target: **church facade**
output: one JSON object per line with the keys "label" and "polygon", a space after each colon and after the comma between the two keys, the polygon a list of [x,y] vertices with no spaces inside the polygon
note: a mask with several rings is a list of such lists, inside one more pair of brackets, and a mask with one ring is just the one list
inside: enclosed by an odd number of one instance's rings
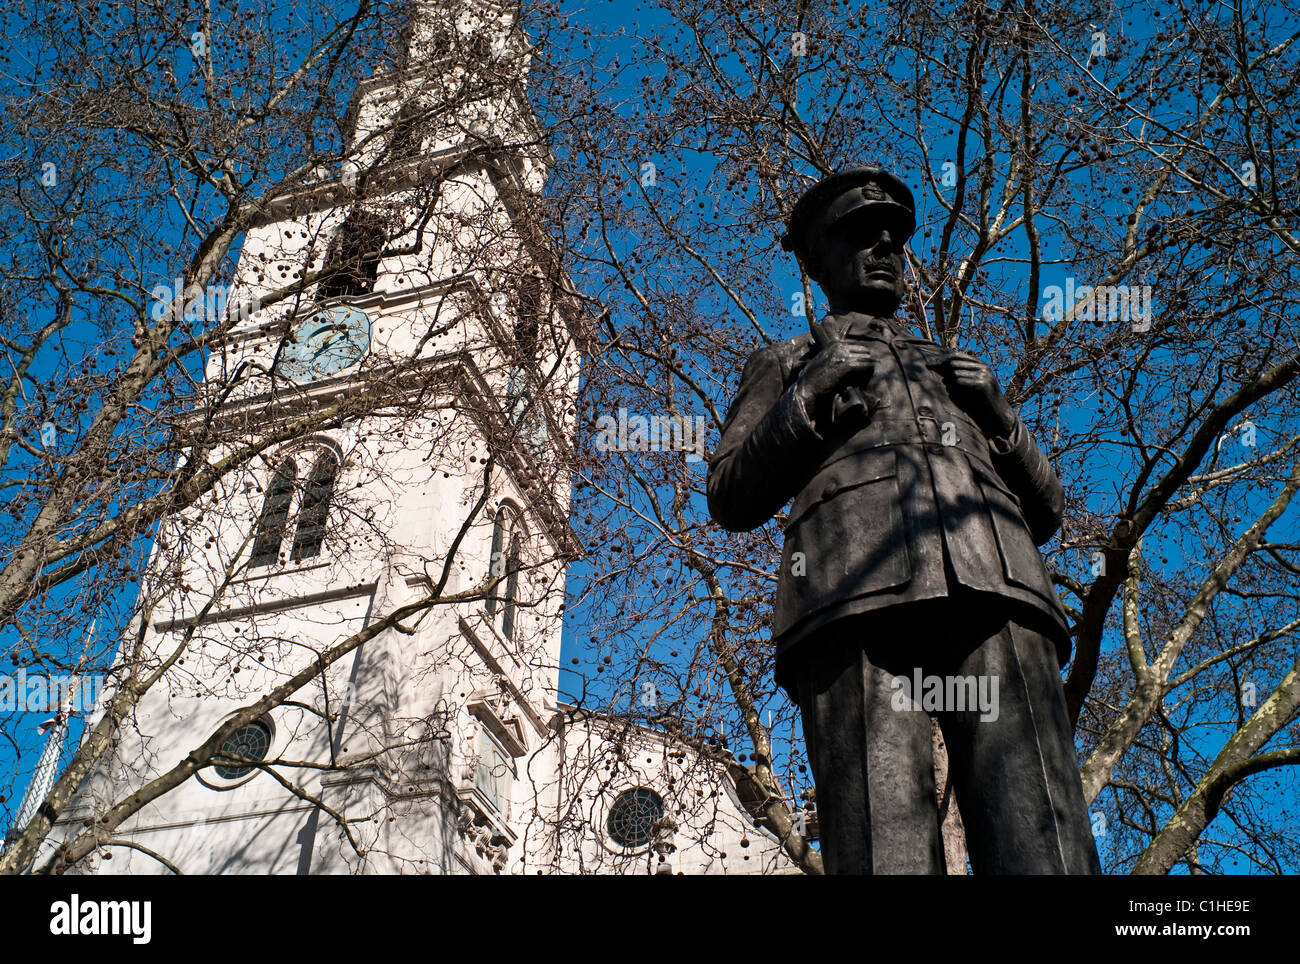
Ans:
{"label": "church facade", "polygon": [[[169,519],[159,533],[130,654],[160,676],[45,846],[82,832],[104,807],[169,772],[216,728],[242,714],[218,759],[138,811],[76,870],[95,873],[747,873],[791,872],[792,866],[718,760],[705,759],[665,729],[568,705],[559,696],[565,569],[582,551],[568,522],[570,476],[562,456],[576,433],[574,408],[589,316],[530,215],[552,162],[525,95],[527,44],[508,11],[481,2],[459,8],[416,3],[401,69],[373,78],[356,92],[348,160],[261,211],[242,248],[230,299],[251,309],[208,358],[206,403],[189,417],[218,426],[233,447],[257,439],[259,456],[229,474],[213,497]],[[250,704],[283,690],[273,706],[249,716]]]}

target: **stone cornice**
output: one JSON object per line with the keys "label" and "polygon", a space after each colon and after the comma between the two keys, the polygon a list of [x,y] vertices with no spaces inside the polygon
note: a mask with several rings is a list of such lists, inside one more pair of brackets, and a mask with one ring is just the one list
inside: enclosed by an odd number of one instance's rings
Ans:
{"label": "stone cornice", "polygon": [[373,595],[377,588],[377,581],[340,586],[317,592],[297,595],[287,594],[279,599],[270,599],[252,604],[211,611],[199,619],[192,615],[159,620],[152,623],[153,630],[160,633],[193,626],[258,616],[351,598]]}

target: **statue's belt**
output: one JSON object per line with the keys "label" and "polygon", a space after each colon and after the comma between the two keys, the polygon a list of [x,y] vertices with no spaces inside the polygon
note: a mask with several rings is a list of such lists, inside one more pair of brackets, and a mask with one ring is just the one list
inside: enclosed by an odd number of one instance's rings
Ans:
{"label": "statue's belt", "polygon": [[940,453],[949,449],[955,449],[993,470],[993,466],[987,439],[967,416],[945,411],[934,416],[922,415],[914,419],[873,417],[868,424],[826,454],[820,462],[819,472],[841,460],[879,447],[912,444],[925,445],[929,451]]}

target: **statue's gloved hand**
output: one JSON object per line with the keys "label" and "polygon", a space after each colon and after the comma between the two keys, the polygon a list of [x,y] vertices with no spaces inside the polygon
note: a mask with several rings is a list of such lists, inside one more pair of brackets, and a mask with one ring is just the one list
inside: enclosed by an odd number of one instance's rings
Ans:
{"label": "statue's gloved hand", "polygon": [[952,400],[968,414],[989,438],[1003,438],[1015,428],[1016,415],[1001,390],[991,369],[978,358],[963,352],[954,352],[940,371]]}
{"label": "statue's gloved hand", "polygon": [[831,341],[817,351],[799,374],[795,388],[805,408],[811,415],[818,428],[823,434],[838,420],[866,418],[869,413],[849,408],[861,394],[846,391],[854,387],[865,387],[874,373],[875,361],[870,347],[860,342],[846,341]]}

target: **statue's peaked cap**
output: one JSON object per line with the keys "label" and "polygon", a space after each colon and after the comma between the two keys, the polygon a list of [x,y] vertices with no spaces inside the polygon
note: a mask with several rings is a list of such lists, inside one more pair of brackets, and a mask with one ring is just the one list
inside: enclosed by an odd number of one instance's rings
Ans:
{"label": "statue's peaked cap", "polygon": [[840,170],[825,177],[813,185],[799,198],[790,214],[786,233],[781,239],[782,249],[795,252],[801,259],[808,259],[810,241],[843,217],[866,208],[874,207],[897,218],[899,227],[904,233],[903,242],[915,231],[915,205],[911,191],[900,179],[878,167],[859,166]]}

